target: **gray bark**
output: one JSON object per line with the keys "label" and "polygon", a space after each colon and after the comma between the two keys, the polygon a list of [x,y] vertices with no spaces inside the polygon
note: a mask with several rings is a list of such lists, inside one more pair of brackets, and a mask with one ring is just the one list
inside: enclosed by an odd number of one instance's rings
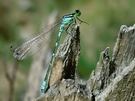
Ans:
{"label": "gray bark", "polygon": [[[66,52],[66,55],[56,55],[56,57],[54,60],[55,64],[54,68],[58,67],[57,68],[56,70],[61,70],[54,74],[52,73],[53,76],[51,76],[50,83],[50,87],[47,92],[35,100],[38,101],[135,101],[135,46],[134,48],[135,42],[135,25],[131,27],[128,28],[127,26],[123,25],[120,29],[116,43],[114,49],[112,57],[110,56],[109,47],[108,47],[102,52],[101,52],[99,60],[97,64],[96,70],[94,70],[91,74],[89,79],[86,84],[82,84],[81,82],[78,83],[75,78],[75,71],[74,71],[77,67],[78,60],[80,51],[80,39],[79,41],[73,38],[73,37],[69,38],[68,35],[65,40],[73,40],[71,41],[64,41],[63,46],[62,45],[59,47],[64,47],[68,45],[71,47],[65,47],[66,51],[64,51],[63,52],[64,48],[59,48],[57,52],[57,54],[64,54],[62,53]],[[72,28],[71,32],[71,35],[80,35],[79,28],[79,26],[77,27]],[[73,75],[71,72],[67,73],[68,72],[64,70],[66,65],[70,72],[71,71],[73,70]],[[69,45],[74,43],[74,42],[76,43],[74,48]],[[64,78],[63,74],[67,74],[68,78]],[[54,81],[52,78],[56,79],[54,77],[59,78]],[[76,53],[74,54],[67,54],[70,49],[69,53]],[[72,64],[76,64],[74,66],[76,67],[72,67]],[[72,57],[69,59],[68,61],[68,57]],[[72,34],[74,32],[77,34]],[[75,60],[75,63],[73,61],[71,60]],[[74,50],[71,49],[73,48]],[[72,74],[73,76],[70,75]]]}

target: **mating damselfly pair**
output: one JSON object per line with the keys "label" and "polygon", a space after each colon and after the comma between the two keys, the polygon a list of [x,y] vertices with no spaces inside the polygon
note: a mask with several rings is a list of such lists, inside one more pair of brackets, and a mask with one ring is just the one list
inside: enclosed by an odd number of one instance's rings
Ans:
{"label": "mating damselfly pair", "polygon": [[45,92],[48,86],[49,76],[50,78],[50,74],[52,67],[51,69],[53,59],[56,53],[56,51],[58,47],[61,35],[64,32],[62,31],[67,31],[68,28],[74,24],[76,24],[76,20],[79,20],[81,24],[82,22],[87,23],[83,21],[78,18],[81,14],[82,13],[78,10],[75,10],[75,12],[67,15],[64,15],[60,21],[56,23],[55,22],[51,28],[47,27],[44,28],[46,29],[42,29],[37,36],[26,40],[26,39],[22,42],[21,42],[18,44],[11,46],[10,49],[13,53],[13,56],[18,60],[22,60],[28,56],[33,54],[37,52],[37,51],[43,47],[43,45],[47,43],[50,39],[46,38],[48,37],[47,33],[53,30],[59,25],[60,25],[60,26],[57,38],[53,52],[52,57],[50,62],[49,67],[48,69],[42,85],[41,90],[42,93],[46,93]]}

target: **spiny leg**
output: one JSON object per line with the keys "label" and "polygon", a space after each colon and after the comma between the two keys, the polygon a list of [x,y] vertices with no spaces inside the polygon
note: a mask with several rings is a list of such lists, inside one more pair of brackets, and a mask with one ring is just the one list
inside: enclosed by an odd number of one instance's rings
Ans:
{"label": "spiny leg", "polygon": [[87,23],[85,24],[89,25],[87,22],[83,21],[77,17],[76,18],[80,21],[80,25],[82,23]]}

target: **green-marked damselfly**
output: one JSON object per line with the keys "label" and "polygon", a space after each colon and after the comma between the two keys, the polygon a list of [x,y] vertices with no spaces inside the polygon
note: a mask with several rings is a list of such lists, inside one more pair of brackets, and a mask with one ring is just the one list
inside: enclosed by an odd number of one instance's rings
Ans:
{"label": "green-marked damselfly", "polygon": [[28,56],[33,54],[35,53],[42,48],[45,44],[49,42],[50,38],[49,40],[48,35],[47,33],[53,30],[59,25],[60,25],[60,26],[57,38],[55,45],[55,47],[53,51],[52,57],[50,62],[49,67],[47,71],[47,73],[45,77],[41,88],[41,92],[44,93],[45,93],[46,90],[48,86],[48,82],[52,68],[51,69],[52,65],[52,62],[54,57],[59,44],[60,38],[63,31],[67,31],[67,30],[71,25],[76,23],[76,19],[78,19],[82,24],[82,22],[87,23],[83,21],[78,18],[81,14],[82,13],[78,10],[75,10],[75,12],[67,15],[64,15],[60,21],[51,25],[52,26],[48,25],[51,27],[46,27],[42,29],[40,30],[42,31],[40,31],[38,36],[26,39],[22,42],[18,44],[11,46],[10,49],[13,53],[13,56],[18,60],[22,60]]}

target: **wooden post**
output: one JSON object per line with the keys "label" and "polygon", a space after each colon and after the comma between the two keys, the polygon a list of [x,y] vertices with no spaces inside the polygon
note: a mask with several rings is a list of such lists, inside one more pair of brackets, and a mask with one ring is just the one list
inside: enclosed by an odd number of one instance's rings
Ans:
{"label": "wooden post", "polygon": [[[114,49],[112,56],[113,57],[110,56],[109,47],[108,47],[102,52],[101,52],[99,60],[97,64],[96,70],[94,70],[91,74],[89,79],[86,84],[77,83],[75,79],[75,73],[74,71],[77,67],[78,59],[80,52],[80,40],[78,41],[73,37],[70,39],[69,35],[67,36],[65,40],[71,40],[73,41],[64,41],[64,42],[59,48],[57,52],[57,54],[53,62],[53,66],[56,69],[52,71],[52,75],[50,81],[50,87],[47,92],[43,95],[36,99],[36,101],[134,101],[135,99],[135,25],[131,27],[126,27],[128,26],[122,25],[120,29],[116,43]],[[71,34],[72,36],[72,33],[76,33],[76,35],[80,35],[79,28],[80,27],[76,25],[74,28],[72,26]],[[57,79],[52,83],[54,77],[53,76],[56,76]],[[61,70],[59,71],[54,75],[53,72],[54,71],[56,72],[57,70]],[[78,44],[74,44],[75,48],[72,43],[76,43]],[[64,47],[66,47],[64,52]],[[68,46],[69,44],[69,48],[67,48]],[[71,66],[73,65],[74,67]]]}

